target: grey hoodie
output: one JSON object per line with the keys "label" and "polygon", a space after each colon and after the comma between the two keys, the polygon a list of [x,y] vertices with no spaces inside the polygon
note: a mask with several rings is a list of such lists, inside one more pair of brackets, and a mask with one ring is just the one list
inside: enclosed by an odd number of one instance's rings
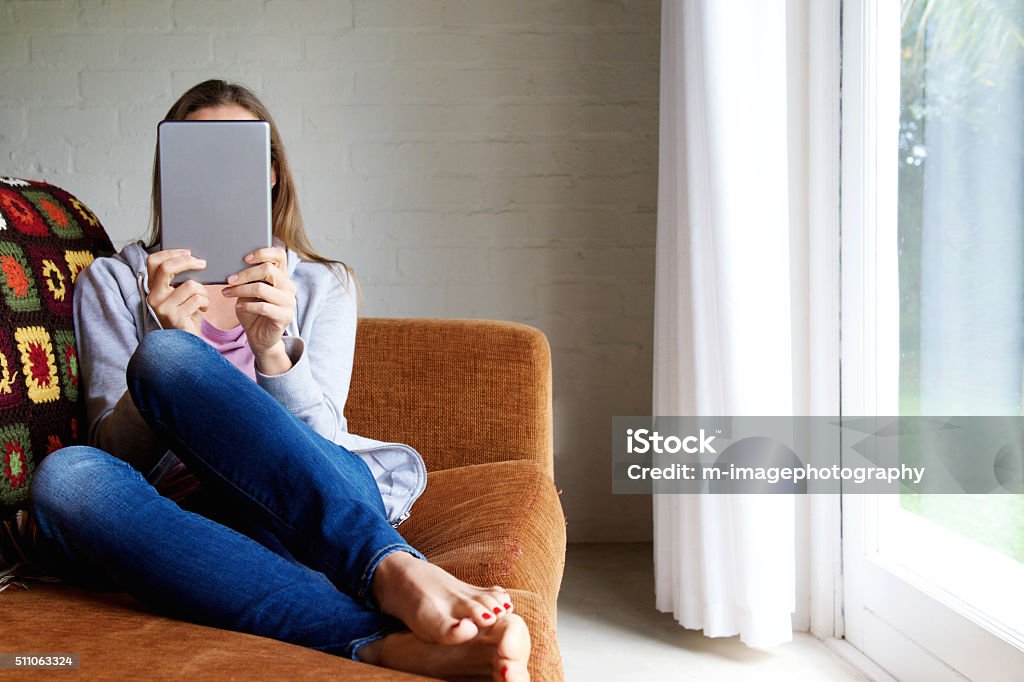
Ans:
{"label": "grey hoodie", "polygon": [[[426,469],[421,455],[409,445],[370,439],[348,432],[344,408],[350,386],[357,320],[355,292],[351,280],[346,287],[323,264],[301,260],[296,253],[286,248],[289,278],[297,286],[295,318],[281,337],[293,366],[281,375],[268,376],[256,371],[256,382],[298,418],[327,439],[350,450],[366,461],[379,487],[391,525],[397,526],[409,516],[411,507],[427,486]],[[146,257],[158,247],[147,250],[141,240],[127,245],[116,255],[97,258],[77,279],[72,307],[85,397],[88,443],[133,464],[154,485],[178,460],[173,452],[163,447],[136,409],[127,388],[126,370],[130,357],[145,334],[163,327],[146,300],[149,291]],[[274,245],[285,247],[275,238]]]}

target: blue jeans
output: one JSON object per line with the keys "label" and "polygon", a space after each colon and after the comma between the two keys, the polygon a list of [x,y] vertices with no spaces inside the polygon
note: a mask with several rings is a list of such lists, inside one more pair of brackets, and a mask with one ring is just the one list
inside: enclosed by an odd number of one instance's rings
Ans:
{"label": "blue jeans", "polygon": [[405,627],[400,621],[379,611],[369,587],[378,563],[393,551],[405,551],[425,560],[388,522],[378,487],[366,464],[357,455],[317,434],[199,337],[181,330],[157,330],[146,335],[131,357],[126,374],[128,389],[144,420],[201,482],[202,488],[177,503],[162,495],[131,464],[88,445],[65,447],[45,457],[35,471],[30,490],[31,511],[41,534],[40,562],[81,585],[127,591],[152,609],[182,620],[274,638],[353,659],[361,646]]}

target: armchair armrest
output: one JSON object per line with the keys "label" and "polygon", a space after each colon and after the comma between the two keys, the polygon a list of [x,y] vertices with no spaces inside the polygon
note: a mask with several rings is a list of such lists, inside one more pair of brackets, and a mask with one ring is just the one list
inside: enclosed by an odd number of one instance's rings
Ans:
{"label": "armchair armrest", "polygon": [[547,338],[538,328],[506,321],[434,318],[359,318],[353,373],[345,411],[349,430],[365,437],[408,443],[422,454],[430,471],[508,460],[530,460],[542,465],[549,476],[553,476],[551,356]]}

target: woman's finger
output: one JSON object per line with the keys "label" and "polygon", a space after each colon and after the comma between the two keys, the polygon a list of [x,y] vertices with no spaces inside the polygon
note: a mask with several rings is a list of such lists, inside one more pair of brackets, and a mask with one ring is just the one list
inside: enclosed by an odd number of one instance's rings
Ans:
{"label": "woman's finger", "polygon": [[203,270],[206,266],[206,261],[189,255],[182,255],[167,259],[156,268],[155,273],[151,275],[150,286],[151,289],[155,286],[159,288],[171,288],[174,277],[183,272],[195,270]]}
{"label": "woman's finger", "polygon": [[263,301],[248,299],[239,299],[236,303],[236,312],[241,311],[267,318],[280,327],[286,327],[291,320],[290,309]]}
{"label": "woman's finger", "polygon": [[235,286],[252,282],[265,282],[274,287],[290,292],[294,292],[296,288],[285,272],[272,263],[262,263],[229,276],[227,280],[228,285]]}
{"label": "woman's finger", "polygon": [[222,288],[222,294],[226,297],[234,297],[241,298],[246,297],[263,300],[276,305],[287,305],[295,298],[288,292],[284,291],[265,282],[260,281],[245,284],[229,286]]}
{"label": "woman's finger", "polygon": [[167,314],[173,314],[173,310],[183,304],[190,298],[197,295],[206,295],[205,287],[201,284],[194,280],[187,280],[177,287],[171,289],[171,293],[166,296],[160,304],[160,308]]}
{"label": "woman's finger", "polygon": [[270,262],[276,265],[280,269],[284,270],[287,263],[287,258],[285,250],[280,247],[267,247],[257,249],[245,255],[243,259],[245,262],[253,265],[266,262]]}

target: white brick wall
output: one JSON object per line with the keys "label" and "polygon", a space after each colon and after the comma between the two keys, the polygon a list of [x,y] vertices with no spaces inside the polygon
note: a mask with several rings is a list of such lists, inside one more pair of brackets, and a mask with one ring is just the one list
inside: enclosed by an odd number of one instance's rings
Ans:
{"label": "white brick wall", "polygon": [[366,289],[364,316],[482,317],[522,321],[545,330],[553,347],[556,474],[573,541],[650,539],[650,500],[610,495],[610,417],[650,413],[657,140],[658,0],[4,0],[0,2],[0,173],[49,180],[79,195],[100,215],[117,247],[146,233],[150,175],[156,124],[179,93],[208,76],[237,79],[256,89],[274,112],[294,161],[310,235],[321,251],[354,265]]}

